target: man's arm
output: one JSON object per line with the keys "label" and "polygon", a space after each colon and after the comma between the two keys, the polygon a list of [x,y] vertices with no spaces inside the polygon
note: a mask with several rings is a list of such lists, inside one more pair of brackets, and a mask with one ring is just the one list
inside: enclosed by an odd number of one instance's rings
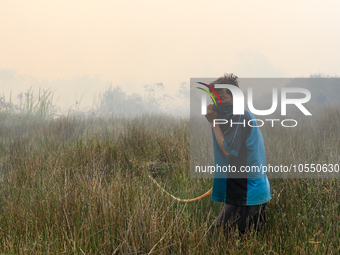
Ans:
{"label": "man's arm", "polygon": [[212,126],[215,136],[216,140],[219,145],[219,146],[224,153],[228,158],[232,156],[232,154],[228,152],[226,148],[224,146],[224,136],[221,130],[221,129],[217,123],[214,128],[213,126]]}
{"label": "man's arm", "polygon": [[214,128],[213,124],[213,120],[217,118],[217,112],[212,109],[212,105],[209,105],[207,108],[207,114],[205,115],[207,119],[211,125],[213,129],[215,136],[217,142],[220,148],[228,158],[232,156],[232,154],[228,152],[223,143],[224,141],[224,136],[218,124],[216,124]]}

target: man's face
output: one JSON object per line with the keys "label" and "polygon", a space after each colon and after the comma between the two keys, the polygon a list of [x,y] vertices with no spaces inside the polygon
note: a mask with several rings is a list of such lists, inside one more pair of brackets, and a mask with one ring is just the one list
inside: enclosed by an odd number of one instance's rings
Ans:
{"label": "man's face", "polygon": [[[219,95],[221,99],[222,102],[233,102],[233,100],[232,96],[227,93],[227,89],[225,88],[221,89],[216,89],[216,91]],[[216,95],[214,94],[216,93],[212,93],[216,101],[216,102],[220,102],[219,101]]]}

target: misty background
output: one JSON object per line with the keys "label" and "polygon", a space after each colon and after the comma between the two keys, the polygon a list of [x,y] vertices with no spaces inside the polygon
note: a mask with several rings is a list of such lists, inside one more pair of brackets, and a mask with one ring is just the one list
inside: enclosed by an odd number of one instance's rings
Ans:
{"label": "misty background", "polygon": [[[218,78],[197,78],[191,79],[191,84],[184,81],[178,85],[172,95],[162,82],[144,85],[143,92],[128,93],[125,88],[107,81],[105,82],[99,77],[80,76],[67,80],[40,80],[34,76],[20,75],[14,70],[0,69],[0,84],[2,89],[7,92],[0,95],[0,111],[10,109],[14,113],[23,113],[21,109],[35,106],[42,99],[49,103],[49,115],[54,117],[71,114],[90,116],[112,117],[119,116],[136,116],[144,114],[165,114],[183,117],[189,117],[190,111],[190,90],[196,91],[196,86],[202,86],[193,81],[200,81],[208,84]],[[254,108],[259,109],[270,109],[272,102],[272,88],[277,86],[280,98],[280,87],[300,87],[308,89],[312,96],[307,105],[320,105],[317,99],[320,94],[324,95],[325,101],[322,105],[328,106],[340,104],[340,86],[338,77],[318,73],[320,74],[312,74],[307,78],[239,78],[239,84],[245,95],[245,105],[247,109],[247,88],[251,86],[253,90]],[[191,106],[200,109],[200,99],[196,102],[191,102]],[[289,98],[295,98],[290,93]],[[27,89],[22,91],[22,87]],[[209,98],[208,103],[211,103]]]}
{"label": "misty background", "polygon": [[[107,116],[123,114],[130,115],[146,112],[159,112],[180,116],[189,116],[189,89],[190,79],[195,77],[217,78],[226,73],[233,73],[242,78],[281,78],[322,76],[337,77],[340,73],[340,52],[338,48],[340,41],[338,14],[340,3],[336,1],[292,1],[276,2],[264,0],[254,2],[250,0],[236,2],[216,1],[131,1],[74,1],[13,0],[0,2],[0,101],[2,109],[20,109],[28,97],[32,101],[42,95],[47,96],[53,114],[58,115],[79,112],[85,114],[101,114]],[[338,88],[332,87],[322,89],[330,103],[337,103]],[[254,92],[257,99],[272,91],[266,86]],[[313,87],[311,92],[314,96],[320,88]]]}

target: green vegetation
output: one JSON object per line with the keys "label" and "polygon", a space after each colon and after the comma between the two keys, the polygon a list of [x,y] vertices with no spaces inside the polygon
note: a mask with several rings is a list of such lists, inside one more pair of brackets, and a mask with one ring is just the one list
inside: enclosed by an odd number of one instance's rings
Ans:
{"label": "green vegetation", "polygon": [[[6,254],[144,254],[151,252],[155,254],[340,254],[340,201],[340,183],[338,179],[271,179],[272,203],[268,204],[266,231],[255,235],[251,232],[242,239],[230,232],[227,240],[223,235],[208,237],[206,233],[224,204],[210,201],[210,196],[192,204],[176,202],[159,190],[146,176],[147,171],[171,193],[182,198],[196,197],[211,188],[212,179],[191,179],[189,171],[190,147],[190,120],[158,115],[129,118],[116,117],[111,119],[64,117],[55,119],[41,118],[25,118],[20,115],[1,112],[0,120],[0,251]],[[339,163],[340,156],[339,145],[340,108],[323,108],[311,126],[308,121],[293,129],[262,127],[266,146],[268,163],[275,165],[290,163]]]}
{"label": "green vegetation", "polygon": [[58,109],[55,105],[53,101],[53,93],[49,90],[41,90],[40,88],[38,94],[34,94],[31,87],[26,93],[20,93],[17,97],[18,101],[19,99],[19,104],[14,104],[12,98],[12,93],[10,93],[9,99],[7,102],[5,96],[0,96],[0,110],[2,110],[2,113],[13,114],[18,114],[27,118],[34,118],[45,119],[53,116],[57,113]]}

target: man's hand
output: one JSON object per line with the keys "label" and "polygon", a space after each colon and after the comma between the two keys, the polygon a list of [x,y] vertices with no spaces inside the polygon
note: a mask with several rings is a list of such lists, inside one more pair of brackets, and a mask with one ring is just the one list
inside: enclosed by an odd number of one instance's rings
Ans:
{"label": "man's hand", "polygon": [[224,153],[227,157],[231,157],[232,155],[232,154],[228,152],[223,143],[224,141],[224,136],[218,124],[217,126],[213,127],[213,123],[214,119],[218,118],[218,113],[212,109],[212,104],[211,104],[207,106],[207,113],[205,116],[207,120],[208,120],[212,127],[216,138],[216,140],[219,145],[219,146]]}
{"label": "man's hand", "polygon": [[205,116],[208,121],[212,126],[213,124],[213,120],[217,118],[218,116],[217,112],[212,109],[212,104],[211,104],[207,106],[207,114]]}

